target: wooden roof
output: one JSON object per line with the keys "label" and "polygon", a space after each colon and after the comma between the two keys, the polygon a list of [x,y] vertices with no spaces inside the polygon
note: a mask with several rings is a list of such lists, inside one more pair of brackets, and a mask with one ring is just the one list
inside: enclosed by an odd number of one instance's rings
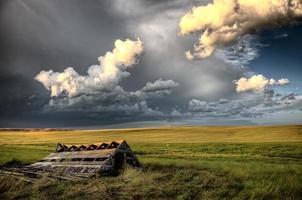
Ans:
{"label": "wooden roof", "polygon": [[56,150],[56,152],[65,152],[76,151],[91,150],[108,149],[117,148],[118,146],[124,142],[126,142],[123,140],[116,140],[118,141],[114,141],[98,143],[82,145],[76,145],[64,144],[58,143]]}

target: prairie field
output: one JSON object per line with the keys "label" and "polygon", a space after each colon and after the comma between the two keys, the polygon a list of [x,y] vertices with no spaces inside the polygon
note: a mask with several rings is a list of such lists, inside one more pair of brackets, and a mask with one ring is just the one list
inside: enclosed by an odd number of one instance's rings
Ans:
{"label": "prairie field", "polygon": [[126,168],[119,176],[79,181],[62,181],[52,182],[42,179],[35,183],[31,184],[2,175],[0,177],[0,199],[302,199],[302,125],[294,125],[290,126],[271,126],[255,127],[251,126],[233,127],[170,127],[102,130],[43,131],[12,131],[6,130],[0,131],[0,165],[7,165],[30,164],[53,152],[58,142],[66,144],[89,144],[107,141],[125,139],[129,144],[144,167],[138,169]]}

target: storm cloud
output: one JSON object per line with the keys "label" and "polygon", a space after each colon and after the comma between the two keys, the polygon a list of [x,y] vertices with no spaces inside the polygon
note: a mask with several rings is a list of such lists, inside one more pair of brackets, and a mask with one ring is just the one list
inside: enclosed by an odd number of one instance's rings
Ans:
{"label": "storm cloud", "polygon": [[[300,108],[300,95],[291,89],[297,86],[296,81],[283,71],[274,73],[263,71],[257,73],[257,69],[249,65],[262,56],[262,50],[270,45],[260,43],[261,36],[251,32],[241,34],[229,45],[220,48],[220,43],[215,43],[215,53],[206,59],[194,59],[195,55],[191,51],[192,60],[188,60],[183,52],[195,43],[197,35],[186,33],[187,37],[179,37],[179,23],[182,17],[194,7],[207,6],[212,0],[169,0],[165,1],[151,0],[93,0],[89,1],[75,0],[58,1],[22,0],[4,0],[0,2],[1,10],[0,24],[1,28],[0,37],[1,44],[0,75],[1,88],[0,127],[18,127],[27,126],[50,127],[99,126],[119,123],[156,120],[181,123],[182,120],[196,120],[201,123],[204,119],[213,120],[213,125],[218,118],[229,121],[235,118],[253,122],[268,114],[295,112],[298,116]],[[264,83],[274,78],[275,84],[266,84],[257,91],[251,88],[238,93],[234,81],[245,80],[246,84],[256,74],[263,74]],[[276,40],[292,38],[292,34],[288,32],[287,37],[272,36]],[[273,69],[275,65],[268,65],[267,69]],[[287,81],[287,77],[291,83],[284,85]]]}
{"label": "storm cloud", "polygon": [[149,107],[146,100],[149,98],[156,98],[165,96],[171,94],[173,89],[179,85],[172,80],[165,80],[159,79],[153,82],[147,82],[145,86],[140,90],[136,91],[127,91],[119,84],[122,78],[130,77],[130,73],[125,70],[138,63],[138,57],[144,52],[143,43],[138,39],[134,41],[128,39],[124,41],[117,39],[114,44],[115,48],[99,58],[100,65],[93,65],[88,68],[86,76],[79,75],[74,69],[70,67],[65,69],[64,72],[42,71],[34,78],[43,84],[46,89],[51,91],[51,99],[48,106],[44,108],[49,111],[53,110],[58,111],[81,111],[86,112],[90,111],[102,113],[121,113],[129,115],[131,114],[153,116],[160,116],[163,114],[159,111],[156,111]]}

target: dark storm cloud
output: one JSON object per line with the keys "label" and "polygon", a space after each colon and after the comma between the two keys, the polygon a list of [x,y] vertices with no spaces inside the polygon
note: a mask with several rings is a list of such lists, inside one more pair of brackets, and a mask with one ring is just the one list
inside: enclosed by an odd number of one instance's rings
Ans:
{"label": "dark storm cloud", "polygon": [[107,12],[106,5],[109,1],[105,1],[101,4],[97,1],[92,1],[86,2],[74,0],[72,4],[66,1],[47,1],[27,0],[29,1],[10,0],[2,4],[2,9],[0,22],[1,28],[1,62],[10,66],[0,68],[15,72],[19,72],[27,76],[32,78],[34,74],[46,67],[51,67],[55,70],[59,70],[66,66],[73,65],[77,67],[80,72],[84,70],[78,67],[88,65],[93,61],[93,59],[105,52],[108,47],[112,46],[112,42],[115,38],[128,36],[123,30],[123,21]]}
{"label": "dark storm cloud", "polygon": [[[250,71],[245,67],[233,66],[234,62],[248,63],[258,55],[257,46],[253,46],[252,42],[244,40],[233,49],[226,49],[223,53],[225,60],[216,55],[206,60],[189,62],[183,55],[183,51],[192,45],[197,36],[181,38],[177,35],[179,31],[178,24],[181,16],[195,6],[206,4],[211,0],[191,0],[187,1],[179,0],[92,0],[88,1],[78,0],[44,0],[1,0],[0,5],[0,87],[1,91],[0,102],[0,127],[18,126],[32,126],[43,127],[99,125],[138,121],[184,119],[191,119],[197,117],[213,117],[217,120],[217,115],[226,117],[239,116],[246,116],[265,112],[258,110],[269,107],[272,112],[274,108],[276,95],[266,94],[256,98],[261,100],[251,106],[242,106],[247,97],[237,96],[233,82]],[[56,72],[63,72],[65,68],[72,67],[80,76],[87,77],[87,69],[96,63],[96,59],[114,47],[113,43],[117,39],[135,39],[139,37],[144,44],[145,51],[137,65],[126,72],[132,75],[125,79],[121,79],[113,90],[108,90],[100,95],[86,93],[72,97],[64,95],[50,98],[50,92],[34,79],[38,72],[52,70]],[[245,107],[259,109],[254,112],[246,111]],[[195,104],[190,107],[189,103],[192,99],[196,99]],[[298,107],[294,103],[290,103],[286,106]],[[288,102],[297,102],[301,97],[297,98]],[[257,52],[247,56],[245,52]],[[236,61],[227,63],[228,59],[232,59]],[[223,106],[228,111],[222,112]],[[198,108],[192,108],[196,104]]]}
{"label": "dark storm cloud", "polygon": [[[158,14],[164,11],[172,10],[172,16],[168,19],[174,21],[169,33],[176,37],[176,32],[178,16],[173,16],[173,10],[177,9],[183,11],[197,2],[184,3],[180,1],[147,1],[117,2],[113,4],[111,1],[73,1],[71,5],[70,1],[40,1],[36,0],[22,1],[13,0],[2,3],[1,22],[1,40],[3,45],[1,49],[1,74],[8,74],[14,77],[12,83],[3,83],[4,87],[9,88],[11,100],[20,99],[21,103],[14,105],[12,118],[16,117],[27,108],[27,104],[36,106],[29,108],[38,110],[44,108],[37,101],[44,102],[48,94],[33,78],[39,71],[51,69],[55,71],[61,71],[71,65],[82,75],[97,57],[112,47],[112,42],[117,38],[130,38],[134,36],[145,37],[147,47],[162,41],[156,41],[158,34],[154,31],[149,38],[139,31],[136,33],[128,29],[139,20],[138,28],[143,28],[144,19],[150,20],[152,27],[152,20],[157,20],[157,18],[152,19],[154,11]],[[126,89],[134,91],[144,86],[146,80],[155,80],[159,78],[167,79],[176,78],[183,82],[182,66],[192,65],[184,60],[176,66],[177,70],[167,70],[163,68],[170,68],[178,62],[177,56],[172,53],[164,54],[159,60],[153,61],[153,56],[144,58],[137,68],[131,71],[132,77],[122,83]],[[168,99],[161,102],[153,103],[153,107],[159,107],[179,102],[179,97],[186,99],[184,91],[189,92],[188,86],[192,89],[194,85],[200,85],[198,75],[203,73],[196,64],[190,76],[192,81],[179,90],[176,98]],[[115,9],[116,5],[128,7],[134,13],[126,17]],[[24,94],[19,99],[17,94],[22,84]],[[210,91],[214,87],[203,83],[204,90]],[[3,107],[3,118],[7,118],[7,113],[12,112]],[[177,61],[165,63],[166,58],[171,56]],[[151,49],[145,55],[156,54],[157,49]],[[176,50],[180,56],[182,47],[177,44]],[[167,41],[165,45],[171,45],[172,39]],[[143,11],[138,5],[148,9]],[[166,24],[159,24],[161,29]],[[2,96],[7,96],[4,89]],[[36,98],[29,98],[34,94]],[[193,95],[200,92],[196,90]],[[149,31],[149,25],[145,31]],[[176,76],[172,74],[176,71]]]}
{"label": "dark storm cloud", "polygon": [[[123,29],[123,19],[110,14],[107,9],[110,1],[92,1],[86,2],[75,0],[72,4],[67,1],[46,1],[30,0],[26,1],[18,0],[2,0],[0,6],[0,25],[1,29],[0,34],[0,55],[1,110],[1,121],[11,119],[13,120],[25,112],[29,112],[33,109],[40,110],[42,105],[35,102],[44,102],[44,105],[49,99],[48,94],[40,84],[36,82],[33,78],[38,72],[44,69],[51,68],[55,70],[61,70],[68,66],[74,66],[80,73],[84,72],[83,66],[87,66],[91,65],[94,59],[103,53],[110,47],[115,38],[123,38],[129,36]],[[33,96],[34,94],[36,98],[29,98]],[[34,108],[28,105],[35,105]]]}
{"label": "dark storm cloud", "polygon": [[154,98],[155,99],[169,95],[178,84],[172,80],[165,80],[159,79],[153,82],[147,82],[145,86],[140,90],[134,91],[125,91],[119,82],[124,78],[128,78],[131,74],[127,70],[137,64],[139,60],[139,56],[143,53],[144,47],[142,42],[138,39],[134,41],[128,39],[124,41],[120,40],[116,40],[114,49],[99,57],[99,63],[88,68],[86,76],[79,75],[72,67],[67,68],[62,72],[42,71],[34,78],[43,84],[46,89],[51,91],[51,100],[44,110],[45,112],[60,111],[96,112],[105,114],[109,113],[114,114],[116,119],[122,116],[137,116],[159,117],[165,115],[160,111],[155,110],[149,106],[147,102]]}

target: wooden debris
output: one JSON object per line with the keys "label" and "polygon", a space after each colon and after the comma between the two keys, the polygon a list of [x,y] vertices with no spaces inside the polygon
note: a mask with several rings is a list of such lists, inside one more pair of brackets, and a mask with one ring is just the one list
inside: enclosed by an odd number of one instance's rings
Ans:
{"label": "wooden debris", "polygon": [[4,173],[18,176],[18,174],[22,174],[32,178],[37,178],[43,176],[52,179],[58,179],[75,180],[92,177],[117,174],[120,169],[126,164],[136,167],[140,166],[140,164],[125,140],[114,141],[97,144],[83,145],[67,145],[58,143],[55,152],[35,163],[30,165],[18,168],[6,168],[1,170],[0,173]]}

